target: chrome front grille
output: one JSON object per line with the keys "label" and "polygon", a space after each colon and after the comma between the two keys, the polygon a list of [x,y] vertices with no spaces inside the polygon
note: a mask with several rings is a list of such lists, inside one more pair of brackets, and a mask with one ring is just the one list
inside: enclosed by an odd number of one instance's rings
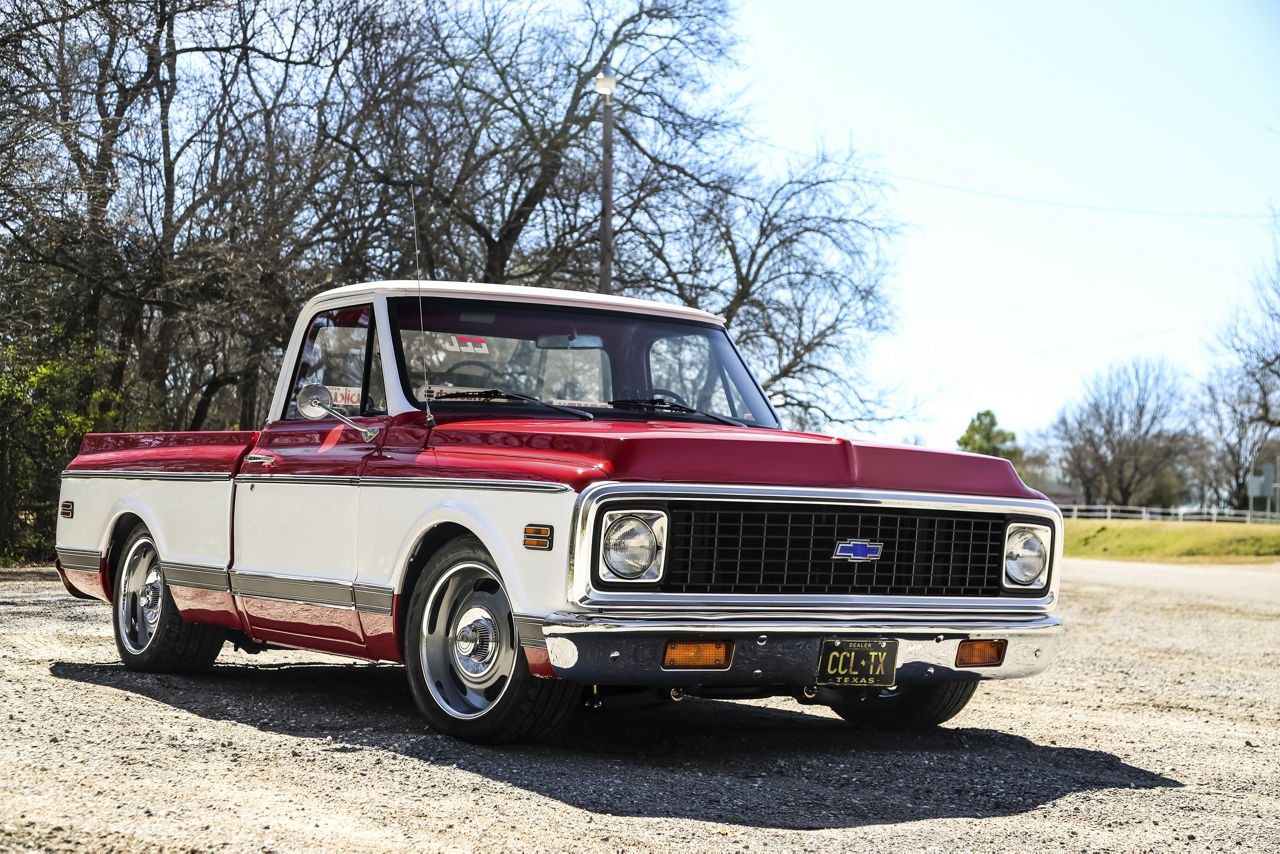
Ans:
{"label": "chrome front grille", "polygon": [[[1000,514],[831,505],[797,502],[764,503],[725,501],[674,500],[669,503],[670,523],[666,572],[660,587],[663,592],[706,594],[770,594],[981,597],[1002,595],[1001,574],[1004,532],[1010,517]],[[832,557],[838,542],[851,539],[884,544],[879,559],[853,562]]]}

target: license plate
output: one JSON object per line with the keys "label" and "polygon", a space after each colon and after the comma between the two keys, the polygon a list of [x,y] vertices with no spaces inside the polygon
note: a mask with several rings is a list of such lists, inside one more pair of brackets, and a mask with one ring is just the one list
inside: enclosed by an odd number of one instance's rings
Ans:
{"label": "license plate", "polygon": [[831,686],[889,686],[894,685],[898,640],[868,640],[824,639],[822,643],[815,684]]}

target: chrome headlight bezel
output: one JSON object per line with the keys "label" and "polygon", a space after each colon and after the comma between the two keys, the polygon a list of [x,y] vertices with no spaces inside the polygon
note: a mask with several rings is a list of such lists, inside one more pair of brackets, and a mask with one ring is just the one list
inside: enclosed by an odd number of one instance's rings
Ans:
{"label": "chrome headlight bezel", "polygon": [[[1050,526],[1022,521],[1014,521],[1006,527],[1002,556],[1001,581],[1004,589],[1012,591],[1026,591],[1043,590],[1048,586],[1053,555],[1053,530]],[[1025,552],[1023,544],[1032,539],[1037,543],[1041,561],[1040,570],[1031,576],[1025,571],[1017,572],[1011,571],[1011,562],[1020,559],[1014,556]]]}
{"label": "chrome headlight bezel", "polygon": [[[664,511],[649,509],[607,511],[601,515],[597,567],[598,577],[604,583],[651,584],[662,579],[667,548],[668,517]],[[610,564],[608,557],[610,533],[615,526],[638,521],[652,533],[654,545],[647,566],[638,574],[629,577]]]}

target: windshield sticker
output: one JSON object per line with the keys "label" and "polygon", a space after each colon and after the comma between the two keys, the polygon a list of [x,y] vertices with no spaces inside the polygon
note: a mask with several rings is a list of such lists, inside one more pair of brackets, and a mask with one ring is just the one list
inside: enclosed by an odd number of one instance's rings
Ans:
{"label": "windshield sticker", "polygon": [[420,387],[417,392],[418,401],[428,401],[433,400],[441,395],[472,392],[472,393],[486,391],[486,387],[475,387],[444,385],[434,385],[429,383]]}
{"label": "windshield sticker", "polygon": [[484,337],[457,335],[444,337],[442,345],[444,350],[451,352],[486,354],[490,352]]}
{"label": "windshield sticker", "polygon": [[551,399],[549,402],[555,405],[562,406],[567,406],[577,408],[611,408],[607,402],[560,399]]}
{"label": "windshield sticker", "polygon": [[333,386],[326,386],[332,397],[332,404],[338,406],[359,406],[361,402],[361,389],[357,387]]}

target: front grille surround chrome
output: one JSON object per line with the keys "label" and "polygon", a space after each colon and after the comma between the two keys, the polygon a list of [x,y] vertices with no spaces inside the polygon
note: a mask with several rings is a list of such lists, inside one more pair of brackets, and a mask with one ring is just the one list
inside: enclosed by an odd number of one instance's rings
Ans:
{"label": "front grille surround chrome", "polygon": [[[1001,514],[942,511],[780,501],[764,504],[752,502],[681,500],[669,502],[668,509],[672,519],[667,573],[659,588],[664,592],[714,594],[935,596],[982,597],[1035,595],[1028,587],[1002,591],[1006,531],[1016,517]],[[833,548],[846,537],[877,545],[877,558],[844,562],[833,557]]]}
{"label": "front grille surround chrome", "polygon": [[[1062,544],[1062,517],[1058,508],[1046,500],[855,489],[788,488],[775,486],[604,482],[590,486],[579,495],[575,511],[567,599],[585,612],[611,613],[748,612],[760,615],[856,615],[861,619],[884,618],[895,621],[926,613],[934,617],[950,614],[967,621],[987,617],[1000,620],[1031,621],[1042,618],[1056,601]],[[692,499],[754,503],[807,503],[854,508],[889,508],[943,512],[1013,515],[1035,520],[1050,527],[1054,534],[1048,587],[1035,596],[966,596],[697,593],[663,592],[657,589],[633,590],[602,589],[592,581],[592,566],[597,550],[595,521],[602,511],[625,508],[628,502],[678,501]]]}

